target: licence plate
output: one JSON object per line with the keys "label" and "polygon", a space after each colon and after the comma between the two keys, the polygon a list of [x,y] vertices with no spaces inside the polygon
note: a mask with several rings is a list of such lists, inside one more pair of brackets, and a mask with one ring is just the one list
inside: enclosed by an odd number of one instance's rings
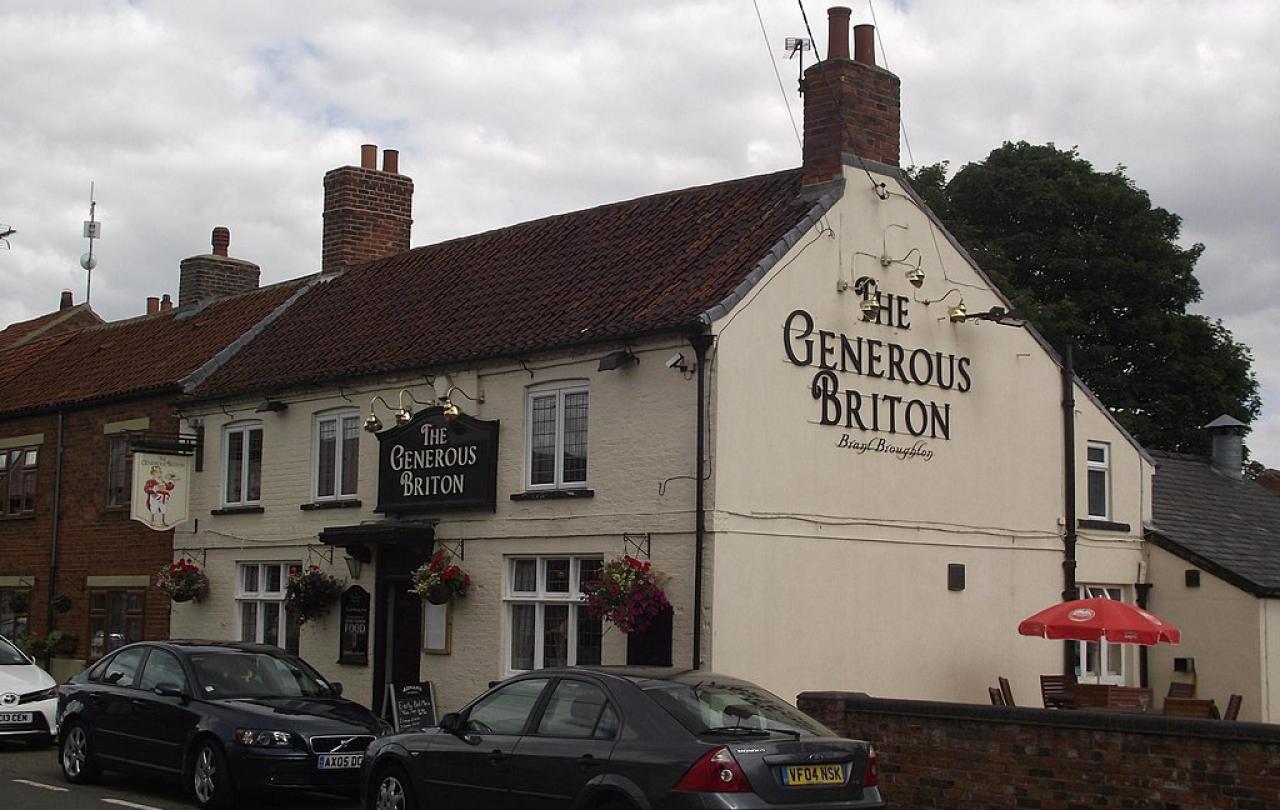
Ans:
{"label": "licence plate", "polygon": [[334,769],[350,769],[360,767],[363,761],[363,754],[324,754],[319,755],[318,768],[323,770]]}
{"label": "licence plate", "polygon": [[0,713],[0,724],[27,724],[31,722],[33,717],[32,713]]}
{"label": "licence plate", "polygon": [[782,769],[782,779],[784,784],[790,786],[829,785],[842,785],[844,781],[844,774],[843,765],[805,765],[787,766]]}

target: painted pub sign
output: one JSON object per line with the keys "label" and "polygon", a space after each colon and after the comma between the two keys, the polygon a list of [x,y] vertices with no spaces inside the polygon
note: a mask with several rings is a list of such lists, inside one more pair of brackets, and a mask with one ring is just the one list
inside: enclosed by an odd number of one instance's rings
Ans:
{"label": "painted pub sign", "polygon": [[136,451],[133,457],[133,477],[131,495],[130,518],[156,531],[166,531],[186,521],[189,516],[189,500],[191,471],[191,457],[182,455],[171,455]]}
{"label": "painted pub sign", "polygon": [[446,417],[442,408],[432,407],[421,411],[405,424],[389,428],[377,434],[379,446],[378,512],[389,513],[467,508],[495,508],[499,422],[480,420],[461,412],[452,418]]}

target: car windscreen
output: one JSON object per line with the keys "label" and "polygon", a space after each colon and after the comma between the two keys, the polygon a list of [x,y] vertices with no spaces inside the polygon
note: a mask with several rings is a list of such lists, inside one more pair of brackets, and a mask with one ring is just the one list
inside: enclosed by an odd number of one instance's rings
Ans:
{"label": "car windscreen", "polygon": [[0,665],[30,665],[31,662],[25,657],[19,649],[6,639],[0,638]]}
{"label": "car windscreen", "polygon": [[771,693],[752,685],[739,682],[719,682],[708,680],[698,682],[654,681],[640,684],[643,691],[694,734],[722,734],[761,735],[777,733],[801,737],[816,736],[837,736],[830,730]]}
{"label": "car windscreen", "polygon": [[298,658],[240,651],[189,652],[188,656],[200,685],[200,694],[207,699],[292,697],[325,697],[335,695],[328,683]]}

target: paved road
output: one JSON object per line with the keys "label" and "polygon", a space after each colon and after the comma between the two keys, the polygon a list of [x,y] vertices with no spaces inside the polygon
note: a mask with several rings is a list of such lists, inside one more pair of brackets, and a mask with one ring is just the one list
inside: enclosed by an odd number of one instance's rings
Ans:
{"label": "paved road", "polygon": [[[0,807],[4,810],[113,810],[128,808],[135,810],[190,810],[195,806],[184,794],[180,785],[109,773],[97,785],[79,786],[66,783],[57,764],[56,749],[33,749],[23,744],[0,742]],[[289,791],[253,801],[239,801],[237,810],[356,810],[360,803],[336,796]]]}

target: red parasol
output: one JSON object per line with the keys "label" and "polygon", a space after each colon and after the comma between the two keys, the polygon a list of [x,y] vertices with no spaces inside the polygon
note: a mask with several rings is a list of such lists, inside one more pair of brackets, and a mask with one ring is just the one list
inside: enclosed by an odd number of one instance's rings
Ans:
{"label": "red parasol", "polygon": [[1180,631],[1171,624],[1140,608],[1120,601],[1104,598],[1091,598],[1055,604],[1020,622],[1018,632],[1023,635],[1063,640],[1096,641],[1104,639],[1111,643],[1126,643],[1153,645],[1162,642],[1176,644],[1180,643]]}

